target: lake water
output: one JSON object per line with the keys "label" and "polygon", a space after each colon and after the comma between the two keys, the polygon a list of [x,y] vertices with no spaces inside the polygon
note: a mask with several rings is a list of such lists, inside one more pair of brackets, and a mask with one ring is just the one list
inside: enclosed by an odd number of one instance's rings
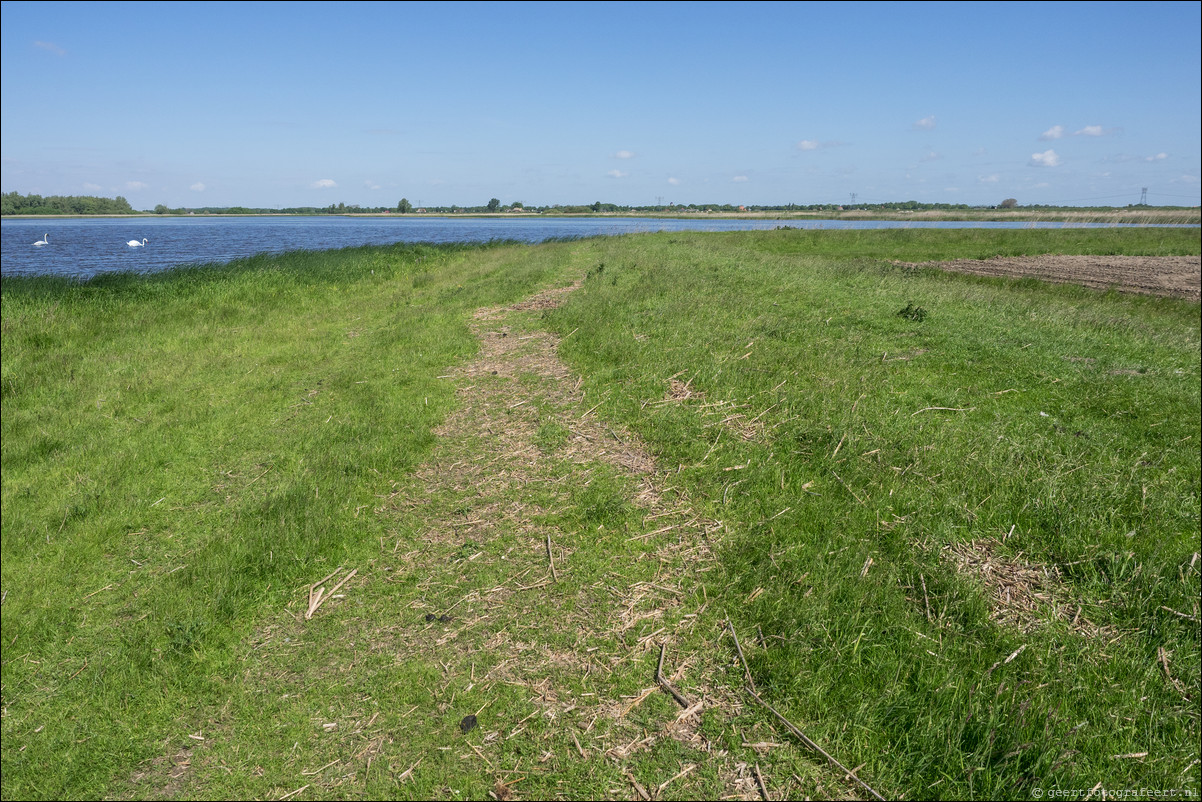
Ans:
{"label": "lake water", "polygon": [[[86,279],[99,274],[115,272],[155,272],[187,264],[224,262],[258,253],[333,249],[360,245],[405,242],[479,242],[504,239],[535,243],[554,238],[664,231],[715,231],[770,230],[779,226],[822,229],[941,228],[1053,228],[1116,227],[1111,224],[1025,222],[970,222],[738,219],[561,218],[524,217],[509,219],[423,216],[396,217],[149,217],[86,219],[3,219],[0,223],[0,272],[3,276],[55,275]],[[148,239],[145,247],[129,247],[126,241]],[[34,244],[48,234],[48,244],[35,248]]]}

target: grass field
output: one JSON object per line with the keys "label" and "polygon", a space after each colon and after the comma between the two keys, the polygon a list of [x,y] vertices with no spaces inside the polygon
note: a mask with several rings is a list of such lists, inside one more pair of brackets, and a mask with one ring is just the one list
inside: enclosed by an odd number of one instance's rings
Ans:
{"label": "grass field", "polygon": [[[1151,788],[1194,799],[1199,791],[1200,311],[1197,303],[893,266],[895,262],[1037,253],[1199,254],[1197,231],[1162,230],[761,232],[639,235],[522,246],[402,246],[258,257],[228,266],[74,283],[3,281],[3,798],[114,797],[682,798],[855,797],[869,793],[802,744],[746,692],[733,627],[760,696],[884,797],[1029,798],[1038,790]],[[662,653],[666,679],[689,703],[680,706],[655,680]],[[330,574],[315,611],[310,586]]]}

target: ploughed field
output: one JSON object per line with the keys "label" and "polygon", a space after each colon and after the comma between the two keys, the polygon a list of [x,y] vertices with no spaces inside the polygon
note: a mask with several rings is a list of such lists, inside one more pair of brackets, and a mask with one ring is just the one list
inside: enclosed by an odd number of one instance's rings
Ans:
{"label": "ploughed field", "polygon": [[1115,288],[1122,291],[1183,298],[1196,301],[1202,296],[1202,260],[1197,256],[1146,256],[1045,254],[1036,256],[997,257],[988,259],[964,259],[921,263],[926,266],[983,276],[1030,278],[1059,283],[1070,283],[1098,289]]}

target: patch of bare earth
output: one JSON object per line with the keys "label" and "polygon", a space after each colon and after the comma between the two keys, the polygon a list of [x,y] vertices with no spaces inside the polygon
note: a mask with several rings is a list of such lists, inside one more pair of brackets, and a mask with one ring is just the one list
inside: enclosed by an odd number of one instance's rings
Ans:
{"label": "patch of bare earth", "polygon": [[983,260],[965,259],[917,263],[895,263],[907,267],[933,267],[944,270],[985,276],[1028,277],[1056,283],[1073,283],[1096,289],[1116,288],[1120,291],[1180,298],[1197,301],[1202,297],[1202,257],[1194,256],[1049,255],[998,257]]}

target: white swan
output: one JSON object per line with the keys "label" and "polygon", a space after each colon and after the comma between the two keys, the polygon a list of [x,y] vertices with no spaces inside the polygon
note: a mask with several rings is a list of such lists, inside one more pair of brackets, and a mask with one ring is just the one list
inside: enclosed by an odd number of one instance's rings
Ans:
{"label": "white swan", "polygon": [[147,240],[145,238],[140,242],[136,240],[131,240],[126,243],[130,247],[141,247],[146,244]]}
{"label": "white swan", "polygon": [[48,244],[48,233],[44,235],[44,239],[38,241],[32,244],[35,246],[43,246]]}

